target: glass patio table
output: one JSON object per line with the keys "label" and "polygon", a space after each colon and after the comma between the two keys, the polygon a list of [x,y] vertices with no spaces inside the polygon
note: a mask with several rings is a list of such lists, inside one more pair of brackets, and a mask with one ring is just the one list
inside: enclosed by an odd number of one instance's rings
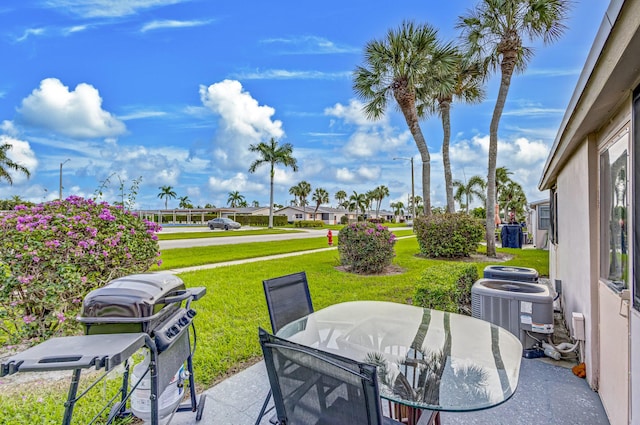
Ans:
{"label": "glass patio table", "polygon": [[523,346],[514,335],[504,329],[485,321],[466,316],[391,302],[357,301],[336,304],[312,313],[281,328],[276,336],[307,346],[377,365],[381,398],[413,408],[440,411],[469,411],[485,409],[501,404],[513,395],[517,387]]}

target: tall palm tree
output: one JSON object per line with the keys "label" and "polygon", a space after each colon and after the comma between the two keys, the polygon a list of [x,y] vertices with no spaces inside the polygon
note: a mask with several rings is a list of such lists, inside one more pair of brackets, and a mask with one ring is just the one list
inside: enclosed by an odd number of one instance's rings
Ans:
{"label": "tall palm tree", "polygon": [[314,218],[315,220],[315,215],[321,204],[325,204],[329,202],[329,194],[325,189],[321,188],[316,188],[312,196],[312,200],[316,203],[316,207],[314,211]]}
{"label": "tall palm tree", "polygon": [[298,169],[296,159],[292,156],[293,146],[287,142],[280,147],[277,141],[272,137],[268,144],[263,142],[256,145],[252,143],[249,147],[250,152],[257,152],[261,156],[250,165],[249,172],[254,173],[259,166],[263,164],[269,164],[270,168],[270,189],[269,218],[268,227],[270,230],[273,226],[274,180],[275,165],[280,164],[292,168],[295,173]]}
{"label": "tall palm tree", "polygon": [[392,203],[391,202],[390,206],[393,210],[396,217],[403,215],[404,211],[403,212],[404,206],[403,202],[399,201],[398,202]]}
{"label": "tall palm tree", "polygon": [[462,30],[462,37],[468,51],[477,58],[484,61],[487,72],[495,72],[500,69],[501,78],[500,85],[490,125],[490,137],[488,161],[486,211],[486,230],[487,256],[496,257],[495,234],[495,220],[496,188],[495,181],[498,141],[498,128],[514,72],[523,72],[534,53],[530,48],[523,45],[523,38],[527,37],[531,41],[541,38],[546,45],[559,38],[566,28],[564,24],[571,4],[570,0],[481,0],[467,15],[460,17],[457,27]]}
{"label": "tall palm tree", "polygon": [[306,205],[308,205],[307,197],[311,192],[311,185],[306,181],[302,181],[298,183],[298,189],[299,193],[298,195],[300,203],[303,208],[303,216],[305,220],[306,218]]}
{"label": "tall palm tree", "polygon": [[245,200],[245,197],[238,192],[240,191],[232,191],[234,192],[229,192],[228,195],[227,203],[231,208],[235,208],[239,207],[240,203]]}
{"label": "tall palm tree", "polygon": [[373,192],[375,197],[376,203],[376,218],[380,217],[379,216],[379,213],[382,202],[385,197],[389,196],[389,188],[383,185],[379,185],[381,186],[376,187]]}
{"label": "tall palm tree", "polygon": [[193,205],[189,199],[189,197],[187,196],[182,196],[184,197],[179,197],[179,208],[187,209],[192,208],[193,208]]}
{"label": "tall palm tree", "polygon": [[300,187],[297,185],[293,185],[289,190],[289,194],[293,195],[294,196],[294,200],[292,201],[292,205],[299,206],[299,201]]}
{"label": "tall palm tree", "polygon": [[478,176],[472,176],[466,184],[457,180],[453,182],[456,191],[453,198],[458,201],[462,207],[463,196],[464,198],[464,206],[467,214],[469,214],[469,204],[477,197],[484,201],[485,197],[486,183],[482,177]]}
{"label": "tall palm tree", "polygon": [[367,199],[365,194],[359,194],[353,190],[353,194],[349,198],[349,211],[356,211],[360,210],[362,214],[363,218],[366,213]]}
{"label": "tall palm tree", "polygon": [[384,115],[390,99],[394,99],[403,115],[420,153],[422,162],[422,186],[426,212],[430,214],[430,156],[426,141],[419,124],[420,115],[417,107],[418,99],[426,99],[431,91],[431,82],[427,79],[432,75],[440,75],[454,70],[454,63],[449,59],[449,55],[444,53],[447,49],[439,45],[436,30],[428,24],[416,24],[406,21],[396,30],[389,30],[385,40],[371,40],[365,47],[365,66],[357,67],[354,75],[354,90],[365,102],[364,112],[369,119],[379,119]]}
{"label": "tall palm tree", "polygon": [[0,180],[5,179],[11,186],[13,183],[13,179],[9,171],[11,170],[23,173],[29,178],[30,176],[30,171],[25,167],[15,162],[8,157],[7,152],[14,147],[13,145],[8,143],[4,143],[0,145]]}
{"label": "tall palm tree", "polygon": [[176,192],[174,191],[172,186],[163,186],[159,187],[159,188],[161,192],[156,196],[161,199],[163,199],[164,197],[165,203],[165,209],[168,209],[168,200],[171,199],[175,199],[177,196]]}
{"label": "tall palm tree", "polygon": [[343,207],[345,206],[345,202],[348,198],[348,197],[347,193],[343,190],[339,190],[334,196],[334,198],[338,201],[338,205],[339,207]]}
{"label": "tall palm tree", "polygon": [[253,200],[251,204],[253,206],[251,207],[258,208],[260,206],[259,201],[255,200]]}
{"label": "tall palm tree", "polygon": [[370,190],[365,193],[366,205],[366,209],[371,212],[373,201],[376,199],[374,190]]}
{"label": "tall palm tree", "polygon": [[521,185],[511,180],[503,189],[500,194],[499,203],[503,209],[505,218],[507,218],[510,210],[518,214],[522,214],[527,203],[526,195]]}
{"label": "tall palm tree", "polygon": [[446,201],[446,211],[450,213],[455,212],[455,208],[453,190],[454,186],[451,172],[450,151],[451,126],[450,115],[452,102],[478,103],[484,99],[485,93],[483,86],[484,75],[482,63],[471,58],[466,54],[456,48],[447,50],[442,54],[450,54],[455,64],[455,71],[433,76],[434,83],[432,97],[427,105],[430,110],[440,115],[443,131],[442,155],[445,181]]}

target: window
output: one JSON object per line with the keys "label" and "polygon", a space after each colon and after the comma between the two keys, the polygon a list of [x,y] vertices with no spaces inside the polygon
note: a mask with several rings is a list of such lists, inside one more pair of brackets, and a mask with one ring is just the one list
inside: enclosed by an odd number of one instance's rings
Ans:
{"label": "window", "polygon": [[295,218],[298,219],[302,220],[301,219],[303,218],[303,214],[295,214]]}
{"label": "window", "polygon": [[624,130],[615,136],[600,156],[600,257],[600,277],[608,281],[609,285],[616,290],[622,290],[628,288],[629,272],[628,243],[628,194],[628,145],[629,137],[628,128]]}
{"label": "window", "polygon": [[542,206],[538,206],[538,230],[548,230],[550,226],[550,206],[546,205]]}

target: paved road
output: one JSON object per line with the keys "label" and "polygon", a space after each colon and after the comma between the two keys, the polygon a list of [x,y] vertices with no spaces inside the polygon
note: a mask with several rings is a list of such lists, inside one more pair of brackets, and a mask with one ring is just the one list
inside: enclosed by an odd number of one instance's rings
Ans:
{"label": "paved road", "polygon": [[[322,237],[326,237],[327,229],[297,229],[303,232],[294,232],[277,234],[263,235],[250,235],[242,236],[242,230],[233,231],[237,236],[216,237],[208,238],[193,239],[173,240],[159,241],[159,246],[161,250],[165,249],[180,248],[221,245],[255,242],[261,242]],[[212,231],[216,233],[221,231]],[[206,231],[212,232],[207,229]]]}

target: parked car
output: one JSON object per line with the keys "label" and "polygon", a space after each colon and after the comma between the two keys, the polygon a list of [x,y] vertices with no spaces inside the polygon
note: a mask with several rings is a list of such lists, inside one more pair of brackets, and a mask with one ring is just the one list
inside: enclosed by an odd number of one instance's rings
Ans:
{"label": "parked car", "polygon": [[226,230],[233,229],[239,229],[241,226],[241,224],[235,221],[228,218],[215,218],[208,221],[208,225],[211,230],[213,230],[217,228]]}

